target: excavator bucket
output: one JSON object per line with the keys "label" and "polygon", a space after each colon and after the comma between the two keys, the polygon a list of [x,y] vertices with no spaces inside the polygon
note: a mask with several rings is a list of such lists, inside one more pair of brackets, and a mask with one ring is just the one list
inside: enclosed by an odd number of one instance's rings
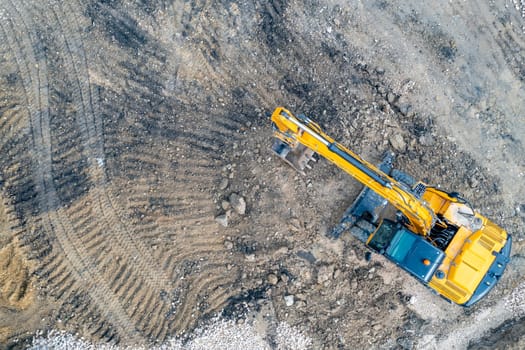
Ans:
{"label": "excavator bucket", "polygon": [[297,144],[294,148],[280,139],[276,137],[272,146],[272,151],[278,156],[303,175],[305,175],[304,169],[306,168],[310,169],[311,168],[308,162],[317,160],[314,158],[315,152],[301,144]]}

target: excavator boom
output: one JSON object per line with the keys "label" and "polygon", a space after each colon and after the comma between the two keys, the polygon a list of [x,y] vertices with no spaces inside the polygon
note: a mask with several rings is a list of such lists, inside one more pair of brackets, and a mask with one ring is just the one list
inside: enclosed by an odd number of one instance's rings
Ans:
{"label": "excavator boom", "polygon": [[[324,133],[317,124],[304,116],[296,117],[284,108],[280,107],[273,112],[271,119],[275,127],[275,136],[286,144],[294,146],[298,143],[331,161],[336,165],[359,181],[365,186],[371,189],[390,203],[406,217],[414,231],[422,235],[427,235],[435,224],[436,218],[432,210],[412,193],[406,187],[384,173],[380,170],[340,144]],[[303,164],[294,162],[294,157],[290,157],[288,152],[285,156],[285,160],[301,172]],[[300,156],[295,158],[305,158]]]}

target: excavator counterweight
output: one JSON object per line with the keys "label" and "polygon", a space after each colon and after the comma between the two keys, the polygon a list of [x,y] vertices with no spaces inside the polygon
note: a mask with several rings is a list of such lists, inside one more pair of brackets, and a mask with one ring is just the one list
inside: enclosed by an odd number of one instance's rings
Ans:
{"label": "excavator counterweight", "polygon": [[[342,220],[328,234],[335,239],[347,231],[366,244],[368,248],[383,255],[415,277],[445,299],[464,306],[473,305],[489,292],[500,278],[509,260],[511,245],[511,238],[506,231],[472,209],[468,203],[456,193],[449,193],[416,180],[409,175],[393,168],[394,155],[389,153],[377,167],[369,163],[324,133],[320,126],[304,115],[295,116],[283,107],[277,107],[271,117],[275,138],[272,148],[273,152],[302,174],[317,154],[333,163],[364,185],[363,190],[351,206],[345,211]],[[383,212],[388,203],[398,210],[394,219],[384,217]]]}

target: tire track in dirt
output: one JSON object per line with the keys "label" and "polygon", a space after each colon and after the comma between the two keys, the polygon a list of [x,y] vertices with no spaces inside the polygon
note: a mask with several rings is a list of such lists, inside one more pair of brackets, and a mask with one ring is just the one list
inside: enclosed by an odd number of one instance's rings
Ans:
{"label": "tire track in dirt", "polygon": [[[3,104],[0,108],[0,152],[3,156],[0,171],[0,189],[6,196],[0,196],[5,201],[6,209],[6,215],[10,218],[7,227],[16,236],[22,244],[29,241],[20,234],[24,219],[24,213],[30,213],[35,211],[31,202],[37,195],[35,183],[29,176],[25,176],[31,167],[31,159],[27,141],[30,136],[30,130],[27,126],[29,119],[20,97],[24,94],[19,82],[20,78],[17,73],[10,73],[17,76],[11,87],[5,87]],[[4,28],[0,27],[0,36],[3,42],[7,42],[6,34]],[[37,256],[42,252],[35,250],[28,250],[28,255]],[[11,50],[1,53],[2,57],[8,57],[12,54]],[[5,70],[16,69],[16,67],[4,67]],[[0,13],[0,17],[5,18],[5,13]],[[2,63],[7,65],[7,61]]]}
{"label": "tire track in dirt", "polygon": [[517,79],[524,81],[525,77],[525,71],[523,68],[524,58],[520,48],[524,47],[525,41],[521,36],[514,31],[519,27],[515,27],[512,22],[512,17],[505,17],[501,14],[497,21],[488,17],[498,11],[503,10],[497,8],[498,4],[472,3],[467,4],[457,3],[452,3],[451,8],[462,17],[466,24],[471,21],[471,14],[476,12],[476,25],[482,28],[483,32],[487,31],[494,41],[485,40],[484,44],[490,45],[491,52],[493,52],[490,58],[493,64],[489,69],[496,70],[500,70],[504,67],[510,67]]}
{"label": "tire track in dirt", "polygon": [[[7,164],[1,169],[2,185],[5,189],[6,195],[14,207],[15,214],[21,221],[25,221],[23,217],[25,213],[33,213],[37,210],[33,207],[30,200],[36,197],[37,193],[36,185],[31,177],[25,175],[33,167],[27,138],[31,138],[30,129],[26,126],[30,122],[28,113],[23,113],[29,109],[21,107],[25,104],[18,96],[21,91],[23,96],[25,87],[21,71],[20,58],[16,56],[18,52],[12,49],[15,45],[22,46],[16,34],[6,9],[0,8],[0,15],[4,24],[0,26],[3,42],[7,44],[10,56],[4,54],[4,58],[12,57],[15,72],[12,72],[13,94],[8,101],[6,93],[6,108],[2,115],[2,133],[8,130],[7,134],[2,135],[1,154],[5,156],[1,158]],[[17,109],[12,113],[21,115],[17,121],[11,119],[12,114],[8,114],[12,109]],[[20,236],[21,244],[30,243],[27,238]],[[19,234],[22,222],[15,226]],[[20,91],[16,91],[16,85],[22,85],[19,89]],[[10,130],[14,133],[9,137]]]}
{"label": "tire track in dirt", "polygon": [[2,180],[4,176],[0,175],[0,289],[0,342],[4,347],[11,348],[16,344],[18,337],[22,337],[31,332],[31,324],[38,316],[39,311],[35,304],[35,288],[31,262],[29,262],[18,237],[20,223],[16,216],[16,212],[4,192],[7,187]]}
{"label": "tire track in dirt", "polygon": [[[36,78],[40,74],[40,84],[54,90],[27,96],[29,106],[40,97],[41,102],[30,109],[35,136],[33,160],[44,165],[32,171],[44,193],[39,204],[45,213],[39,223],[43,226],[35,235],[54,242],[52,251],[42,251],[38,274],[49,281],[64,312],[75,311],[75,322],[87,324],[93,336],[119,341],[142,342],[142,335],[161,342],[168,334],[191,327],[200,316],[216,310],[238,291],[236,268],[227,272],[224,265],[228,260],[214,218],[213,193],[221,175],[216,171],[229,159],[220,153],[240,138],[238,131],[244,124],[243,116],[223,114],[219,111],[210,116],[205,108],[206,100],[195,112],[191,99],[184,102],[165,96],[166,82],[172,79],[161,68],[169,65],[172,72],[179,70],[173,62],[164,62],[163,53],[154,45],[146,47],[144,60],[126,56],[111,58],[117,63],[108,78],[125,87],[121,97],[102,102],[112,92],[92,82],[91,71],[100,58],[86,54],[85,34],[80,30],[89,26],[81,3],[60,4],[48,2],[34,6],[27,1],[18,6],[24,17],[32,18],[23,40],[41,45],[39,68],[29,62],[24,88],[31,89],[39,86]],[[127,28],[134,21],[112,9],[112,29]],[[204,70],[198,74],[212,73],[213,78],[229,80],[228,72],[215,70],[203,55]],[[113,128],[106,123],[120,113],[119,108],[125,109],[125,130]],[[25,63],[31,53],[29,46],[18,49],[19,63]],[[213,295],[210,305],[198,303],[197,295]],[[156,142],[150,142],[145,136],[151,129],[158,133]],[[173,109],[177,112],[170,121],[160,117]],[[163,147],[169,145],[179,148],[170,154],[164,153]],[[38,115],[47,104],[53,111]],[[153,113],[144,117],[145,106],[151,107]],[[223,85],[217,84],[212,87],[218,91]],[[189,269],[186,276],[186,265],[199,267]],[[115,159],[111,159],[113,151],[119,152]],[[130,145],[132,150],[122,152]],[[90,319],[99,321],[91,325]],[[162,294],[174,295],[172,299]]]}
{"label": "tire track in dirt", "polygon": [[506,300],[500,300],[492,307],[480,310],[470,317],[470,321],[460,325],[456,325],[450,329],[450,333],[444,334],[442,339],[437,340],[433,337],[427,341],[423,340],[418,344],[417,349],[427,350],[450,349],[467,349],[470,343],[474,343],[481,338],[491,330],[502,324],[506,321],[516,317],[506,306]]}
{"label": "tire track in dirt", "polygon": [[[216,143],[221,141],[210,137],[210,127],[198,120],[191,120],[187,123],[180,121],[181,129],[192,130],[187,132],[182,132],[168,124],[162,133],[177,146],[177,163],[174,167],[170,166],[165,171],[158,165],[174,163],[169,159],[155,158],[155,147],[137,150],[128,155],[120,155],[119,160],[126,176],[135,179],[131,193],[127,195],[126,208],[122,215],[129,215],[134,225],[140,226],[142,218],[158,215],[148,210],[139,210],[141,205],[148,206],[148,201],[158,202],[160,207],[167,208],[165,228],[170,223],[171,231],[176,238],[174,245],[170,244],[157,255],[163,263],[164,268],[173,272],[173,280],[178,281],[181,273],[180,264],[187,259],[194,261],[201,259],[223,261],[209,254],[225,250],[217,239],[210,239],[209,235],[217,230],[217,225],[213,220],[213,210],[210,205],[212,201],[206,198],[206,194],[217,175],[212,166],[203,167],[199,170],[202,159],[218,162],[221,158],[213,155],[220,151]],[[157,100],[158,96],[151,95],[152,91],[146,87],[153,86],[154,91],[159,84],[155,82],[147,83],[146,77],[158,76],[158,73],[142,71],[140,63],[132,61],[125,66],[120,66],[117,75],[128,78],[132,76],[143,80],[141,84],[129,83],[129,88],[126,93],[132,97],[139,93],[144,101],[150,99]],[[126,143],[133,145],[140,144],[140,136],[152,129],[154,130],[163,123],[152,115],[148,121],[148,131],[142,131],[130,120],[124,130],[128,130],[127,136],[120,132],[115,132],[116,138],[106,134],[106,144],[115,143],[109,147],[118,151],[124,148],[120,144],[127,139]],[[134,171],[138,163],[154,173],[174,172],[172,185],[162,181],[150,186],[161,188],[163,184],[172,188],[169,193],[159,194],[152,194],[148,185],[136,185],[137,180],[146,175]],[[171,328],[181,331],[197,318],[187,318],[193,306],[194,301],[185,299],[201,289],[201,284],[195,285],[190,282],[179,302],[184,308],[175,312],[175,321],[170,321]],[[130,106],[129,112],[142,109],[138,106]],[[176,208],[182,208],[185,213],[176,213]],[[176,282],[177,288],[187,282]],[[181,202],[185,204],[176,207],[173,205]],[[198,199],[196,202],[192,200],[192,196]],[[199,270],[199,275],[206,272]],[[197,196],[193,193],[203,193]],[[129,212],[137,214],[130,216]],[[168,80],[160,74],[162,79]],[[206,153],[212,151],[211,155]]]}
{"label": "tire track in dirt", "polygon": [[[158,167],[166,162],[157,156],[154,152],[147,154],[141,152],[136,154],[122,157],[123,160],[132,163],[138,163],[142,165],[147,164],[149,168],[158,169]],[[147,232],[152,235],[151,231],[156,228],[153,221],[149,220],[145,219],[134,221],[129,221],[133,226],[137,227],[134,232],[136,233]],[[193,167],[189,165],[186,171],[190,173],[193,178],[190,183],[196,183],[198,185],[206,181],[206,176],[210,176],[212,174],[212,170],[207,169],[207,171],[200,173],[193,171]],[[133,96],[137,93],[142,96],[143,100],[159,98],[151,94],[149,90],[142,87],[144,85],[142,80],[141,84],[132,84],[131,87],[134,91]],[[182,244],[183,247],[199,247],[199,240],[195,240],[195,237],[200,237],[200,231],[199,234],[191,235],[187,235],[189,239]],[[215,145],[213,139],[203,140],[203,143],[194,143],[193,145],[207,150],[214,147],[216,152],[218,150]],[[126,284],[125,280],[120,282],[126,286],[124,290],[126,294],[124,301],[127,302],[132,297],[127,295],[131,293],[132,295],[136,284],[132,283]],[[143,79],[154,74],[153,72],[145,74],[143,74],[134,67],[129,65],[123,68],[131,69],[136,77]],[[115,213],[121,213],[119,206],[112,200],[111,195],[108,197]],[[189,249],[189,251],[193,251],[193,258],[200,255],[193,249]],[[207,246],[207,250],[204,252],[209,252],[209,240],[207,240],[203,246]],[[142,308],[140,314],[145,314],[148,310]],[[130,217],[125,213],[118,216],[122,217]],[[208,216],[209,226],[211,226],[210,216]],[[151,296],[148,300],[151,305]],[[178,328],[176,323],[173,328]],[[157,314],[162,314],[162,312],[157,312]],[[96,185],[95,190],[99,187]],[[148,225],[144,224],[148,221]],[[137,305],[141,305],[140,301]],[[95,119],[97,114],[94,114]],[[202,226],[198,227],[202,229]],[[194,142],[195,138],[192,139]],[[213,225],[215,228],[216,224]]]}
{"label": "tire track in dirt", "polygon": [[[79,106],[84,120],[77,123],[81,134],[80,140],[84,143],[83,149],[91,152],[88,156],[91,160],[89,167],[91,175],[90,177],[94,185],[90,192],[94,198],[92,217],[96,220],[98,232],[105,232],[107,240],[106,245],[111,247],[112,253],[117,254],[123,253],[125,259],[133,258],[133,278],[141,278],[148,287],[143,291],[155,290],[159,295],[165,288],[169,288],[170,282],[159,270],[155,268],[156,264],[151,258],[151,254],[140,240],[133,239],[134,234],[130,230],[115,214],[115,210],[105,189],[108,185],[102,168],[96,159],[102,159],[101,135],[93,133],[96,128],[96,122],[93,122],[97,117],[92,101],[99,98],[91,95],[88,71],[85,55],[80,39],[75,36],[79,29],[72,23],[63,24],[60,18],[67,20],[69,16],[55,5],[51,8],[56,26],[65,38],[60,51],[64,53],[66,74],[73,79],[73,102],[75,106]],[[155,310],[155,314],[161,314],[168,310],[166,303],[159,301],[161,310]],[[140,293],[132,297],[139,307],[141,298]],[[80,58],[73,56],[73,52],[79,54]],[[154,322],[150,327],[154,328],[157,326]],[[89,235],[89,231],[82,236]],[[67,11],[72,14],[75,11]],[[145,330],[146,334],[151,332]],[[79,61],[84,63],[78,64]]]}
{"label": "tire track in dirt", "polygon": [[[155,285],[159,290],[170,281],[150,267],[155,266],[155,262],[148,260],[150,253],[144,245],[139,241],[134,242],[129,227],[125,227],[125,223],[117,218],[114,212],[112,203],[104,198],[105,193],[102,189],[108,187],[108,183],[101,166],[95,160],[103,157],[102,140],[101,128],[96,126],[102,123],[97,121],[98,115],[95,105],[92,101],[98,101],[98,96],[91,95],[88,68],[82,44],[80,39],[68,40],[65,35],[66,32],[62,29],[62,24],[59,24],[64,35],[68,54],[71,58],[71,65],[75,71],[70,71],[70,75],[75,76],[80,93],[76,98],[76,104],[81,104],[83,111],[84,123],[79,123],[80,126],[86,125],[86,128],[80,127],[83,137],[84,142],[92,147],[90,154],[92,161],[91,168],[93,173],[92,177],[99,180],[95,187],[94,192],[102,192],[103,194],[97,193],[96,197],[102,210],[95,212],[95,216],[106,218],[106,230],[116,230],[116,234],[110,236],[117,236],[118,243],[125,245],[125,251],[135,254],[139,254],[139,268],[152,278],[151,284]],[[82,64],[75,64],[72,52],[79,53],[81,57]],[[69,23],[67,33],[74,35],[77,34],[78,29]],[[69,17],[63,10],[61,14],[56,16],[57,23],[60,23],[60,17],[67,19]],[[84,102],[88,94],[89,103]],[[133,246],[128,245],[128,241],[132,242]],[[81,82],[80,76],[84,77]],[[96,209],[100,206],[93,206]]]}
{"label": "tire track in dirt", "polygon": [[[27,25],[24,19],[32,20],[33,14],[21,6],[9,1],[5,1],[13,32],[20,26],[19,32],[22,45],[9,41],[16,58],[18,66],[23,77],[24,85],[30,117],[34,151],[37,156],[36,161],[38,165],[33,167],[33,172],[41,193],[40,200],[40,205],[44,218],[43,227],[49,234],[54,233],[64,253],[76,276],[68,286],[81,282],[86,286],[104,317],[109,320],[121,335],[129,336],[131,340],[139,341],[135,331],[129,324],[121,307],[109,298],[109,289],[90,261],[82,253],[84,249],[81,242],[74,236],[74,232],[67,218],[59,208],[59,202],[53,182],[51,165],[52,160],[49,124],[49,87],[47,81],[47,70],[45,57],[40,56],[38,60],[34,50],[35,45],[39,41],[35,37],[35,24],[31,22]],[[2,26],[5,32],[7,26]]]}
{"label": "tire track in dirt", "polygon": [[[197,315],[195,313],[198,308],[198,302],[206,299],[201,297],[209,291],[219,289],[224,285],[231,283],[231,277],[223,273],[223,268],[219,267],[217,271],[211,270],[202,270],[197,278],[191,282],[191,287],[187,294],[188,296],[184,302],[182,310],[178,311],[175,320],[175,324],[178,324],[181,330],[188,329],[192,323],[196,321],[195,319]],[[225,298],[219,305],[223,305],[226,301],[226,295]]]}
{"label": "tire track in dirt", "polygon": [[[19,106],[6,103],[6,105],[0,106],[0,114],[3,116],[0,120],[0,130],[2,130],[2,136],[3,140],[8,140],[15,137],[18,132],[20,132],[20,128],[25,124],[26,119]],[[6,102],[16,100],[16,97],[10,95],[4,91],[4,98]]]}

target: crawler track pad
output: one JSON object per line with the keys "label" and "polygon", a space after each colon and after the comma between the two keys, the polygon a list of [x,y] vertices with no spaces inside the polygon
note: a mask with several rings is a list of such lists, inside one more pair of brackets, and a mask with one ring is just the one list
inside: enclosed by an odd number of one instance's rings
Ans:
{"label": "crawler track pad", "polygon": [[[388,203],[385,199],[367,187],[364,187],[359,195],[353,203],[346,210],[339,224],[335,226],[332,230],[328,231],[327,236],[336,239],[340,237],[342,233],[348,230],[357,238],[365,243],[369,233],[373,231],[381,213]],[[391,153],[387,153],[384,157],[382,161],[378,166],[381,171],[389,175],[393,167],[394,155]],[[359,221],[365,221],[361,219],[368,219],[370,226],[370,228],[352,231],[351,228]]]}

